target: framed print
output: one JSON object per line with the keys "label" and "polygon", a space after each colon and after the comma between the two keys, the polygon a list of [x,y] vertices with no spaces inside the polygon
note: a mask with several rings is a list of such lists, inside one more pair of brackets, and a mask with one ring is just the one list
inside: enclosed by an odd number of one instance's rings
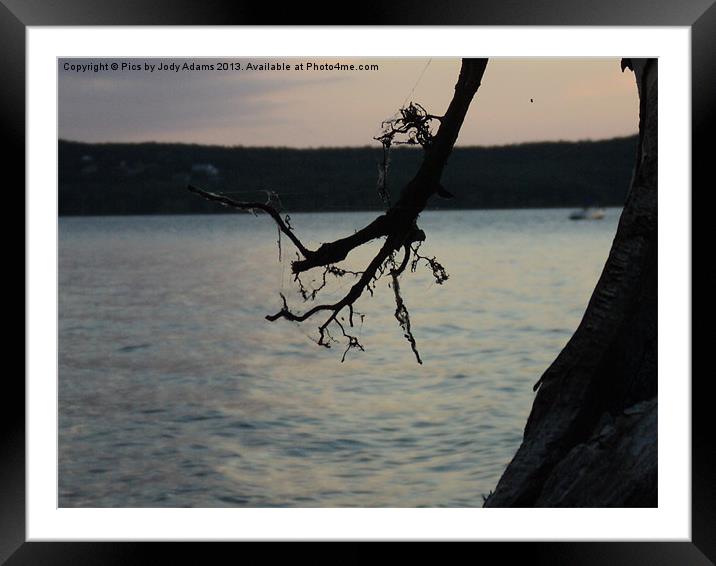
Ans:
{"label": "framed print", "polygon": [[517,12],[489,5],[367,7],[352,24],[305,25],[305,14],[246,14],[238,6],[174,3],[167,10],[123,4],[104,12],[78,1],[55,5],[7,2],[1,11],[4,32],[5,124],[14,141],[8,163],[19,163],[25,147],[26,256],[26,382],[14,383],[17,414],[6,414],[3,556],[9,564],[140,561],[141,541],[353,540],[484,541],[503,558],[527,553],[545,563],[707,563],[714,560],[713,444],[706,421],[704,379],[691,377],[691,184],[703,178],[716,72],[713,55],[716,9],[707,2],[664,8],[615,5],[528,7]]}

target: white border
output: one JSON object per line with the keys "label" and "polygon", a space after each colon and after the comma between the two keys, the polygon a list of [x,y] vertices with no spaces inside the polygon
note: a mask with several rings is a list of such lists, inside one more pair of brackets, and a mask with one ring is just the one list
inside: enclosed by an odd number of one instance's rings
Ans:
{"label": "white border", "polygon": [[[690,28],[496,28],[455,27],[415,28],[311,28],[161,27],[47,28],[30,27],[27,31],[27,219],[27,540],[120,540],[361,539],[600,540],[690,540],[690,123]],[[150,57],[251,56],[378,56],[601,57],[640,56],[659,57],[659,209],[659,509],[106,509],[57,509],[57,296],[57,170],[56,105],[57,57]]]}

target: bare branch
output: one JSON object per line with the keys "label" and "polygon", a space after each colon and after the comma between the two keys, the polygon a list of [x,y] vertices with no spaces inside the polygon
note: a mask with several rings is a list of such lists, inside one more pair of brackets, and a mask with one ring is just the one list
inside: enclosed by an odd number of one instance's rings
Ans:
{"label": "bare branch", "polygon": [[435,256],[431,258],[420,255],[419,250],[421,242],[418,242],[412,249],[414,257],[411,263],[411,272],[415,272],[418,264],[421,260],[426,262],[431,270],[435,279],[436,283],[440,285],[449,279],[449,275],[444,267],[437,260]]}
{"label": "bare branch", "polygon": [[396,304],[396,309],[394,315],[404,332],[404,336],[409,343],[418,363],[422,364],[415,339],[412,333],[410,320],[408,311],[405,305],[400,292],[399,277],[395,271],[391,271],[392,281],[392,287],[394,291],[394,295]]}
{"label": "bare branch", "polygon": [[341,300],[334,304],[324,304],[315,306],[309,310],[302,314],[296,314],[289,310],[284,299],[284,306],[279,312],[273,315],[267,315],[266,320],[273,321],[282,318],[292,321],[299,322],[304,321],[316,313],[323,311],[332,311],[333,313],[329,319],[334,318],[341,310],[349,305],[353,305],[363,292],[371,280],[378,272],[382,265],[395,248],[394,238],[388,238],[382,248],[370,263],[357,282],[351,288],[347,294]]}
{"label": "bare branch", "polygon": [[290,225],[282,219],[278,211],[273,207],[267,203],[253,202],[244,202],[236,201],[228,197],[206,191],[193,185],[188,185],[188,190],[201,196],[210,201],[218,202],[222,205],[241,210],[248,211],[261,210],[271,216],[276,223],[280,231],[286,235],[304,256],[312,254],[300,241],[294,233]]}
{"label": "bare branch", "polygon": [[[413,253],[412,272],[420,260],[426,261],[431,268],[438,284],[448,279],[446,271],[436,259],[422,256],[418,253],[419,244],[425,240],[425,234],[417,225],[418,218],[432,194],[449,195],[440,184],[440,177],[449,157],[470,104],[479,86],[487,64],[487,59],[464,59],[453,98],[444,116],[430,115],[421,105],[412,103],[400,111],[400,117],[384,123],[385,133],[377,138],[387,150],[399,134],[407,136],[407,143],[419,143],[426,152],[416,175],[402,190],[396,203],[366,226],[349,236],[323,244],[315,251],[307,249],[296,236],[287,216],[284,222],[277,210],[268,203],[240,202],[189,185],[189,190],[207,199],[230,207],[248,211],[261,210],[272,217],[281,232],[289,238],[303,256],[292,262],[292,270],[304,300],[313,300],[326,284],[326,275],[331,274],[339,277],[349,273],[359,278],[342,299],[333,304],[319,304],[302,313],[295,313],[289,308],[285,296],[281,294],[282,306],[279,312],[265,317],[270,321],[281,319],[297,322],[302,322],[319,313],[328,312],[328,317],[319,327],[318,345],[329,347],[335,340],[328,329],[331,324],[337,325],[348,342],[343,359],[351,348],[363,349],[357,338],[348,333],[338,314],[347,308],[349,324],[353,327],[353,306],[367,288],[372,295],[375,283],[389,269],[396,302],[395,316],[412,348],[418,362],[422,364],[411,329],[408,311],[400,294],[399,277],[405,270]],[[384,244],[363,271],[350,272],[333,265],[344,260],[353,249],[380,237],[385,237]],[[309,292],[297,275],[316,267],[324,267],[321,286]],[[404,247],[404,256],[399,266],[395,263],[395,252]],[[388,205],[389,199],[384,178],[378,183],[385,191],[382,196]],[[434,135],[430,127],[433,121],[440,122],[439,128]],[[387,156],[384,152],[383,174],[387,173]]]}
{"label": "bare branch", "polygon": [[349,252],[356,248],[377,238],[388,235],[391,229],[387,213],[378,217],[365,227],[350,236],[331,242],[322,244],[316,251],[304,253],[305,260],[298,260],[292,263],[292,271],[297,274],[315,267],[338,263],[346,258]]}
{"label": "bare branch", "polygon": [[374,139],[381,142],[386,149],[395,144],[420,145],[424,148],[428,148],[432,143],[434,136],[431,130],[433,121],[441,121],[443,117],[432,115],[427,112],[424,107],[419,104],[411,102],[407,107],[400,109],[398,114],[395,118],[384,121],[381,125],[384,131]]}
{"label": "bare branch", "polygon": [[299,284],[299,292],[305,301],[314,300],[320,291],[326,287],[327,283],[327,275],[331,274],[337,277],[342,277],[348,274],[358,276],[364,273],[339,268],[333,265],[327,265],[324,270],[321,277],[321,282],[319,286],[314,288],[309,291],[305,286],[300,278],[300,274],[296,273],[293,280]]}

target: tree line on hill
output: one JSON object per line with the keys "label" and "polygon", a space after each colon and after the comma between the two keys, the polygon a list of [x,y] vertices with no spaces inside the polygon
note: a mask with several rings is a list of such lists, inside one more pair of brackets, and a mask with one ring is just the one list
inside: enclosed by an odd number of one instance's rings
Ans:
{"label": "tree line on hill", "polygon": [[[266,190],[275,192],[286,212],[374,210],[383,208],[376,189],[379,166],[382,160],[382,147],[296,149],[275,147],[259,148],[157,143],[118,143],[92,144],[59,140],[59,215],[102,215],[212,213],[228,211],[187,192],[188,183],[241,200],[266,200]],[[456,197],[450,200],[433,198],[428,209],[470,209],[605,206],[622,206],[631,180],[638,137],[630,136],[599,141],[547,142],[489,147],[455,147],[443,177],[443,185]],[[417,148],[397,147],[390,152],[388,188],[395,198],[419,165],[422,152]]]}

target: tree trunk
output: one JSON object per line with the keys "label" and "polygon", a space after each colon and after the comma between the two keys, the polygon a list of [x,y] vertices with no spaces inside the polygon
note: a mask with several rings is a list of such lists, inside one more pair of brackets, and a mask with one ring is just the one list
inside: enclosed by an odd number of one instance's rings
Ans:
{"label": "tree trunk", "polygon": [[653,59],[624,59],[621,66],[634,70],[640,101],[639,138],[634,175],[609,256],[580,325],[568,343],[536,385],[539,389],[525,428],[523,442],[492,493],[485,502],[485,507],[649,507],[657,505],[657,112],[657,61]]}

